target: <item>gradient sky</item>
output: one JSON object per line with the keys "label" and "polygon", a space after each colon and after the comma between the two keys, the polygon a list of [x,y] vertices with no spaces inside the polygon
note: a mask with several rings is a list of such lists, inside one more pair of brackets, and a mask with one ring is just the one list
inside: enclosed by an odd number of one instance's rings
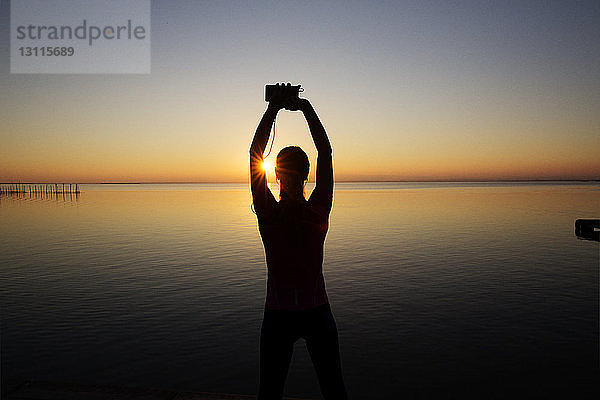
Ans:
{"label": "gradient sky", "polygon": [[[264,84],[285,81],[302,84],[327,129],[333,148],[336,180],[592,179],[600,179],[600,1],[577,2],[519,1],[312,2],[306,1],[209,2],[164,0],[152,2],[152,73],[148,75],[22,75],[9,73],[9,1],[0,0],[0,182],[23,181],[95,182],[110,181],[243,182],[248,180],[248,148],[257,124],[265,108]],[[282,111],[277,119],[277,134],[272,154],[290,143],[304,147],[314,165],[316,154],[301,114]]]}

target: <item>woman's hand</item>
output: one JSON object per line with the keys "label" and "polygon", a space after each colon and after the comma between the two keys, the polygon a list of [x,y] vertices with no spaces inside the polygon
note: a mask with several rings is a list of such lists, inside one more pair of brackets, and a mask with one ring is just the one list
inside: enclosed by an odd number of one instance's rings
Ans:
{"label": "woman's hand", "polygon": [[285,104],[285,99],[280,96],[276,95],[273,95],[268,104],[268,109],[270,109],[276,112],[284,108]]}
{"label": "woman's hand", "polygon": [[288,100],[285,104],[285,109],[291,111],[304,111],[310,104],[309,100],[304,98],[294,98],[296,99]]}
{"label": "woman's hand", "polygon": [[284,108],[284,103],[276,99],[272,99],[268,104],[268,110],[273,110],[271,111],[277,112],[282,109]]}

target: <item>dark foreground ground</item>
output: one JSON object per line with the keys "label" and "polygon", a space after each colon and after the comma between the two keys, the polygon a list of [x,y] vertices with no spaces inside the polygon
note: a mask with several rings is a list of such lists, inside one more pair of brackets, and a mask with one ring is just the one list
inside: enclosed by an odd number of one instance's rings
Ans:
{"label": "dark foreground ground", "polygon": [[[177,392],[168,390],[118,387],[102,385],[92,385],[35,381],[9,381],[2,386],[2,399],[11,400],[133,400],[246,400],[255,399],[256,395]],[[286,398],[290,400],[301,400],[296,398]]]}
{"label": "dark foreground ground", "polygon": [[[548,399],[554,398],[571,399],[598,399],[600,392],[600,377],[596,375],[578,378],[554,375],[542,380],[531,379],[531,376],[512,377],[508,379],[499,378],[495,380],[476,380],[469,383],[457,385],[449,382],[444,387],[427,385],[399,385],[397,394],[390,398],[405,399]],[[194,392],[181,392],[173,390],[129,387],[60,382],[7,380],[2,382],[2,400],[169,400],[248,400],[257,398],[252,394],[233,394]],[[360,399],[352,397],[352,400],[367,400],[371,397],[365,397]],[[283,400],[300,400],[302,399],[287,397]],[[382,398],[373,391],[374,398]]]}

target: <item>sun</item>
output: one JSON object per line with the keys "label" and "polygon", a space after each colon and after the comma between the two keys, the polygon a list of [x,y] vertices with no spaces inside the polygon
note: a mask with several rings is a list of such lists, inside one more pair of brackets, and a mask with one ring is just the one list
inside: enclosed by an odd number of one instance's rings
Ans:
{"label": "sun", "polygon": [[265,160],[262,164],[262,167],[264,171],[268,171],[272,169],[272,164],[270,162],[266,161]]}

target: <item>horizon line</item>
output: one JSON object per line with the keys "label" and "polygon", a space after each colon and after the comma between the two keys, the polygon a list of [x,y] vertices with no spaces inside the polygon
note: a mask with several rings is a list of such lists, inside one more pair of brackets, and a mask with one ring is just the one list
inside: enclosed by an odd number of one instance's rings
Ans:
{"label": "horizon line", "polygon": [[[336,180],[335,183],[467,183],[504,182],[508,183],[513,182],[600,182],[600,178],[593,179],[589,178],[581,178],[579,179],[435,179],[413,180]],[[24,185],[41,184],[56,185],[67,184],[246,184],[250,182],[246,181],[132,181],[118,182],[108,181],[104,182],[92,181],[66,182],[59,181],[45,182],[26,181],[18,182],[11,182],[5,181],[0,184],[20,184]]]}

